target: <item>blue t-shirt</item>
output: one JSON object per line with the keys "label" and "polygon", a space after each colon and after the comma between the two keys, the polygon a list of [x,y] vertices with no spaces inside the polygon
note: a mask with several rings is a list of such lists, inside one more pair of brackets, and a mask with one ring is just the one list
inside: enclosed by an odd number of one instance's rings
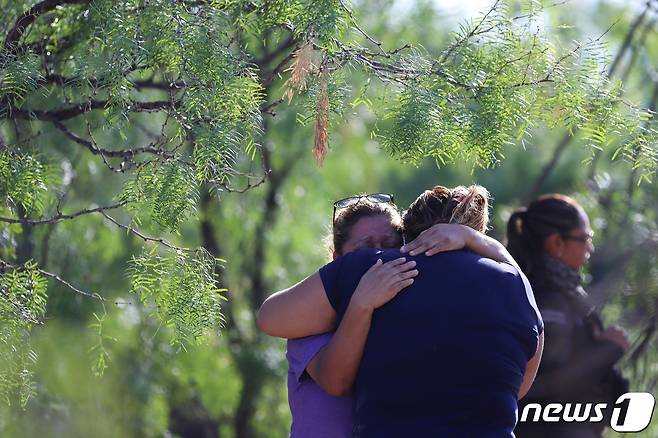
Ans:
{"label": "blue t-shirt", "polygon": [[[455,251],[431,256],[405,257],[416,261],[419,274],[412,286],[403,290],[392,300],[375,311],[354,389],[355,403],[355,423],[353,436],[361,438],[438,437],[512,437],[517,418],[517,396],[529,359],[535,354],[542,323],[527,279],[509,264],[495,262],[466,251]],[[362,275],[380,258],[385,262],[402,256],[398,250],[364,249],[347,254],[319,270],[328,299],[341,320]]]}

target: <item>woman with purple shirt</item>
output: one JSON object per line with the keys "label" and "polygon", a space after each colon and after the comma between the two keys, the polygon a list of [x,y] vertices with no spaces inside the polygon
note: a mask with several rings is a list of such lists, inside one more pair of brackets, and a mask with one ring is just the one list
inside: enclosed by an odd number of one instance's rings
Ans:
{"label": "woman with purple shirt", "polygon": [[[292,415],[291,438],[342,438],[351,436],[353,424],[353,399],[349,393],[354,376],[340,384],[329,381],[323,369],[325,352],[324,347],[330,344],[333,332],[319,335],[288,340],[286,357],[289,363],[288,380],[288,391],[289,403]],[[381,194],[374,194],[361,197],[347,198],[335,203],[335,207],[339,209],[338,214],[334,213],[331,252],[334,259],[344,254],[363,247],[384,248],[398,247],[402,244],[401,229],[401,218],[389,195]],[[359,286],[361,290],[385,288],[396,282],[391,279],[396,274],[410,271],[411,265],[405,266],[399,261],[376,265],[369,274],[364,276]],[[259,324],[264,321],[259,315]],[[346,376],[351,372],[345,368]],[[260,327],[272,335],[265,327]],[[356,366],[352,372],[356,375]]]}
{"label": "woman with purple shirt", "polygon": [[[353,400],[349,393],[355,378],[368,333],[373,310],[383,305],[412,283],[418,271],[414,269],[415,263],[399,258],[385,263],[380,260],[362,277],[346,312],[336,332],[289,340],[287,354],[289,365],[288,381],[289,401],[292,414],[291,438],[338,438],[351,436],[353,427]],[[333,259],[360,248],[395,248],[401,245],[401,218],[389,195],[377,194],[348,198],[337,202],[334,207],[343,208],[334,217],[333,238]],[[412,254],[432,255],[442,251],[454,250],[466,247],[482,255],[500,261],[516,264],[500,243],[464,225],[438,224],[426,231],[406,248],[415,250]],[[286,293],[279,293],[264,303],[258,317],[259,328],[274,337],[284,333],[290,338],[292,328],[279,318],[281,306],[285,306]],[[466,188],[461,188],[467,196]]]}

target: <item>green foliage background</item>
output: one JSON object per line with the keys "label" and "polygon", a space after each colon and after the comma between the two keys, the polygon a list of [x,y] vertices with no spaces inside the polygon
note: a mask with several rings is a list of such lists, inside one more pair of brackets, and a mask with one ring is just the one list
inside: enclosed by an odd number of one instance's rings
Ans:
{"label": "green foliage background", "polygon": [[[331,75],[329,91],[332,112],[329,151],[323,167],[316,166],[312,154],[318,82],[312,77],[307,91],[261,115],[260,107],[283,97],[289,72],[279,71],[268,88],[260,85],[287,52],[260,70],[242,58],[286,42],[286,32],[262,30],[284,27],[295,37],[307,38],[309,29],[319,49],[338,66],[344,53],[369,44],[352,26],[354,20],[387,50],[413,44],[398,60],[405,69],[427,69],[426,62],[472,30],[478,19],[461,27],[428,1],[417,1],[400,11],[392,0],[353,1],[354,18],[335,1],[251,2],[269,8],[267,14],[242,14],[243,1],[212,2],[225,12],[198,19],[186,9],[171,10],[171,2],[95,2],[89,23],[63,9],[54,11],[52,20],[35,22],[40,31],[53,32],[54,51],[73,30],[95,43],[72,48],[72,60],[59,65],[62,73],[78,82],[65,89],[45,88],[37,74],[40,60],[27,52],[21,60],[0,58],[0,114],[10,106],[45,107],[99,97],[88,78],[102,82],[106,110],[66,126],[113,151],[145,144],[175,152],[136,160],[108,159],[112,172],[103,159],[48,123],[25,120],[0,122],[0,216],[38,219],[55,215],[59,197],[65,212],[129,201],[127,208],[39,226],[0,223],[1,260],[25,264],[25,269],[4,271],[0,279],[0,381],[10,404],[0,405],[0,433],[4,436],[163,436],[286,437],[289,426],[283,342],[259,335],[254,326],[254,310],[267,294],[296,282],[328,261],[321,239],[329,230],[332,201],[356,192],[391,191],[402,207],[431,185],[483,184],[494,195],[491,234],[503,240],[506,217],[531,194],[556,191],[571,194],[585,206],[593,222],[597,250],[589,266],[589,290],[602,308],[606,323],[626,326],[635,344],[622,365],[635,390],[657,393],[658,361],[655,332],[658,321],[658,189],[655,182],[655,142],[648,115],[633,107],[656,108],[658,37],[655,32],[658,4],[651,7],[638,27],[612,82],[599,76],[619,50],[645,2],[572,2],[537,13],[548,35],[537,41],[494,36],[484,42],[458,46],[441,75],[420,75],[401,88],[352,59]],[[558,57],[573,50],[573,40],[594,41],[616,23],[575,62],[558,69],[560,91],[514,86],[530,77],[540,79],[556,64],[538,57],[532,71],[503,60],[523,57],[532,45]],[[146,87],[147,81],[188,84],[174,115],[129,112],[134,100],[167,100],[171,94]],[[138,72],[128,80],[123,72],[144,59],[165,66],[154,76]],[[533,14],[540,2],[511,2],[497,13]],[[1,1],[1,11],[13,18],[36,2]],[[105,302],[75,292],[56,280],[39,274],[38,269],[52,272],[89,294],[103,295]],[[244,28],[238,43],[206,31],[228,26]],[[170,247],[137,238],[130,228],[163,239]],[[557,149],[561,153],[545,179],[539,179]],[[656,419],[640,436],[657,436]],[[569,130],[576,135],[563,149],[558,147]],[[261,166],[272,171],[261,185],[258,178]],[[10,148],[20,136],[29,146]],[[19,344],[19,357],[6,349]],[[623,103],[616,80],[623,79]],[[242,194],[227,188],[251,188]],[[66,6],[82,14],[83,6]]]}

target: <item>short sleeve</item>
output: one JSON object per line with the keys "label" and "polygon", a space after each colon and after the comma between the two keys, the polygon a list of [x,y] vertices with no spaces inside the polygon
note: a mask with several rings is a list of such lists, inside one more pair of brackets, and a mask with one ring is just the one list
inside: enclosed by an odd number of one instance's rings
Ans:
{"label": "short sleeve", "polygon": [[381,250],[370,248],[362,248],[342,256],[321,268],[320,267],[319,273],[327,298],[330,304],[336,312],[338,324],[341,321],[347,309],[352,296],[358,286],[361,278],[376,261],[379,258],[385,258]]}
{"label": "short sleeve", "polygon": [[534,293],[529,281],[523,272],[518,271],[523,283],[528,301],[534,312],[537,320],[538,335],[542,334],[544,330],[544,324],[541,312],[540,312],[534,296]]}
{"label": "short sleeve", "polygon": [[305,370],[309,363],[315,356],[330,340],[333,334],[328,333],[320,335],[306,337],[304,338],[292,339],[287,341],[287,351],[286,356],[289,363],[289,368],[297,381],[299,382],[308,377],[308,375]]}
{"label": "short sleeve", "polygon": [[319,274],[329,302],[336,312],[339,321],[341,320],[347,308],[352,295],[357,287],[362,276],[370,267],[375,262],[371,259],[378,257],[380,252],[374,249],[368,248],[364,248],[347,254],[340,257],[320,269]]}
{"label": "short sleeve", "polygon": [[341,305],[341,300],[342,296],[339,284],[340,277],[340,273],[347,256],[343,256],[320,268],[319,273],[322,282],[328,299],[331,305],[336,312],[339,312]]}

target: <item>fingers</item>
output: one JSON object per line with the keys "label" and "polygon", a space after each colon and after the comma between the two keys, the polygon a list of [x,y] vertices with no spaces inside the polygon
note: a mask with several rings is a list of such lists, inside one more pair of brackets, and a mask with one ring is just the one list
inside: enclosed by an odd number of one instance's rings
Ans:
{"label": "fingers", "polygon": [[425,241],[417,245],[417,247],[408,253],[412,256],[422,254],[431,248],[432,248],[433,244],[431,242]]}
{"label": "fingers", "polygon": [[395,259],[385,263],[381,266],[381,270],[389,271],[395,273],[406,271],[416,266],[416,262],[412,260],[410,261],[406,261],[406,258],[402,257],[401,258]]}
{"label": "fingers", "polygon": [[412,256],[416,255],[421,254],[433,246],[431,240],[422,235],[421,235],[415,239],[411,242],[403,246],[400,250],[402,252],[408,252]]}
{"label": "fingers", "polygon": [[417,237],[417,238],[410,242],[404,245],[400,250],[401,252],[405,253],[410,252],[416,250],[419,246],[423,245],[426,239],[425,238],[424,232]]}
{"label": "fingers", "polygon": [[408,278],[410,279],[402,280],[395,284],[394,290],[395,294],[399,293],[402,290],[408,287],[413,284],[414,280],[413,278]]}
{"label": "fingers", "polygon": [[408,271],[399,273],[395,276],[398,281],[403,281],[417,276],[419,272],[417,269],[413,269]]}
{"label": "fingers", "polygon": [[435,232],[427,233],[429,232],[424,232],[411,242],[403,246],[400,250],[402,252],[407,252],[412,256],[418,255],[424,253],[427,257],[441,252],[456,249],[454,244],[447,235]]}
{"label": "fingers", "polygon": [[451,249],[446,246],[445,248],[439,245],[434,245],[425,252],[426,257],[427,256],[432,256],[441,252],[443,252]]}
{"label": "fingers", "polygon": [[405,257],[402,257],[389,261],[383,264],[387,267],[395,267],[403,264],[406,262],[406,258]]}
{"label": "fingers", "polygon": [[412,260],[395,266],[384,268],[387,269],[379,274],[380,279],[395,289],[399,283],[404,283],[404,287],[409,286],[407,285],[412,284],[407,281],[419,275],[419,271],[415,268],[416,262]]}

